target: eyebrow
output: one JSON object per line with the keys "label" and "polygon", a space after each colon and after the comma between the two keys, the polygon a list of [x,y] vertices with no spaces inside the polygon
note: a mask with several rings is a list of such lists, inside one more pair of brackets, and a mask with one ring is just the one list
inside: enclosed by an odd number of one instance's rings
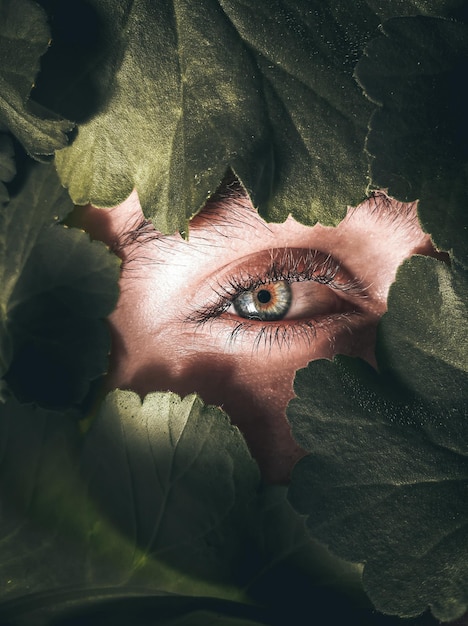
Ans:
{"label": "eyebrow", "polygon": [[419,221],[417,208],[418,204],[418,200],[407,202],[398,200],[389,196],[385,190],[375,190],[362,202],[355,207],[348,207],[348,212],[345,219],[349,219],[361,211],[365,211],[376,223],[383,224],[391,228],[393,232],[403,237],[410,237],[421,234],[421,226]]}
{"label": "eyebrow", "polygon": [[[222,246],[225,239],[244,239],[246,229],[256,229],[263,228],[269,230],[269,226],[254,207],[247,192],[233,174],[224,179],[218,190],[211,196],[198,214],[191,220],[189,235],[193,235],[198,249],[208,246]],[[179,234],[166,235],[156,230],[150,220],[143,218],[127,224],[122,233],[118,235],[109,248],[122,259],[122,271],[135,262],[147,262],[153,264],[167,263],[170,256],[177,255],[178,249],[188,243]],[[417,201],[407,203],[398,201],[392,198],[383,190],[376,190],[355,207],[349,207],[344,220],[349,219],[360,211],[364,211],[378,223],[385,223],[395,232],[402,236],[411,236],[415,231],[420,232],[420,228],[417,213]]]}
{"label": "eyebrow", "polygon": [[[246,229],[256,229],[260,227],[269,230],[268,223],[263,220],[253,205],[248,194],[237,179],[233,178],[223,182],[217,192],[211,196],[198,214],[191,219],[188,242],[191,234],[195,236],[197,245],[216,245],[216,240],[236,238],[243,239]],[[179,235],[166,235],[156,230],[151,220],[143,218],[128,222],[123,230],[110,245],[110,249],[127,263],[137,260],[145,260],[145,255],[140,252],[149,246],[155,247],[165,254],[168,251],[175,252],[179,247],[188,243]],[[151,257],[152,262],[158,262],[153,253]]]}

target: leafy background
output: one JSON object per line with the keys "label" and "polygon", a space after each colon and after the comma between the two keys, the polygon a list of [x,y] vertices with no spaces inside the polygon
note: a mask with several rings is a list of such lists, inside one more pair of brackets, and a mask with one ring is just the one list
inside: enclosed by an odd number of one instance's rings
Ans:
{"label": "leafy background", "polygon": [[[0,304],[0,446],[1,622],[7,624],[137,623],[172,624],[283,624],[320,622],[356,624],[432,624],[457,619],[467,610],[467,369],[466,120],[467,4],[460,0],[382,2],[323,0],[228,1],[60,0],[0,0],[0,268],[3,287]],[[357,204],[371,188],[386,188],[399,199],[419,199],[420,220],[450,262],[414,257],[400,268],[377,339],[378,374],[357,360],[317,361],[298,373],[288,415],[297,441],[311,453],[296,467],[290,489],[263,486],[243,439],[224,414],[195,398],[153,393],[143,401],[130,392],[116,392],[101,402],[93,391],[106,369],[109,339],[104,320],[117,300],[118,261],[105,246],[63,223],[75,203],[114,206],[136,186],[146,215],[164,232],[187,232],[188,222],[218,185],[229,167],[237,174],[266,219],[281,221],[290,213],[305,223],[338,224],[349,204]]]}
{"label": "leafy background", "polygon": [[365,98],[352,73],[365,45],[373,38],[383,17],[440,10],[443,15],[463,4],[459,2],[400,2],[390,5],[377,2],[285,1],[269,3],[208,0],[201,4],[168,0],[156,3],[142,0],[115,3],[100,0],[87,4],[95,10],[96,39],[93,59],[83,77],[74,78],[68,92],[63,86],[54,100],[50,88],[44,98],[66,116],[77,118],[77,99],[95,99],[99,116],[83,111],[77,139],[67,148],[57,154],[57,168],[75,203],[109,206],[123,200],[136,186],[145,213],[162,232],[185,231],[187,219],[202,207],[208,195],[217,188],[228,166],[241,178],[264,217],[282,222],[290,212],[302,222],[335,224],[343,217],[347,204],[355,204],[363,198],[368,182],[368,161],[363,149],[373,105]]}

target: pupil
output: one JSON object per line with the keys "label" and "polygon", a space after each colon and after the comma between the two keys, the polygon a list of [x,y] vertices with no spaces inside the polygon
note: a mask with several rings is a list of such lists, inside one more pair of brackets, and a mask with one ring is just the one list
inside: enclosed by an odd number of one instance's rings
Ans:
{"label": "pupil", "polygon": [[270,292],[264,289],[262,289],[257,293],[257,297],[258,301],[262,304],[266,304],[271,301],[271,297],[272,297]]}

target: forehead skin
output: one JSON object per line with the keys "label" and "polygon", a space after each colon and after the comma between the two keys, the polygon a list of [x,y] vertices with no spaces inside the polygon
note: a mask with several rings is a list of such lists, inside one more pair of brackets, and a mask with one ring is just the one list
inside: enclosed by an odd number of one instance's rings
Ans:
{"label": "forehead skin", "polygon": [[[287,404],[292,396],[295,371],[315,358],[331,358],[337,353],[359,356],[374,365],[375,330],[379,318],[385,312],[388,289],[401,262],[412,253],[429,254],[433,252],[429,236],[423,233],[418,224],[415,204],[398,203],[379,192],[357,208],[348,210],[347,216],[336,228],[303,226],[290,217],[282,224],[266,223],[259,216],[246,196],[237,190],[230,197],[212,200],[191,223],[189,240],[185,241],[180,235],[162,236],[144,221],[136,191],[122,205],[109,209],[86,208],[83,221],[94,236],[108,242],[123,259],[120,300],[110,319],[113,344],[108,386],[135,390],[143,396],[154,390],[172,390],[183,396],[195,391],[208,403],[222,406],[242,431],[266,481],[276,483],[287,483],[293,464],[304,454],[291,437],[285,414]],[[352,321],[333,320],[317,330],[313,338],[296,337],[280,346],[273,341],[255,342],[255,329],[232,337],[233,320],[222,317],[203,325],[193,323],[189,319],[211,299],[227,271],[244,270],[253,254],[277,248],[314,249],[331,256],[359,281],[365,291],[365,299],[356,304],[364,311]]]}

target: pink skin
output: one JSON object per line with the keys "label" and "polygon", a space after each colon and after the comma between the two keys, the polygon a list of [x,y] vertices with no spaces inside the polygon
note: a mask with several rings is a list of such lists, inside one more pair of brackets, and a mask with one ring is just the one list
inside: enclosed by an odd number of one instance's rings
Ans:
{"label": "pink skin", "polygon": [[[290,217],[282,224],[266,223],[260,218],[245,195],[212,202],[191,222],[189,242],[178,235],[162,236],[156,241],[143,237],[137,242],[124,235],[144,219],[137,195],[134,191],[125,202],[111,209],[88,207],[84,210],[84,225],[93,235],[114,246],[123,260],[120,300],[110,319],[113,342],[108,386],[135,390],[142,396],[153,390],[171,390],[183,396],[195,391],[208,403],[221,406],[244,434],[266,482],[287,483],[293,465],[304,453],[292,439],[285,415],[287,404],[292,397],[295,371],[314,359],[331,358],[338,353],[362,357],[375,366],[374,349],[376,324],[385,311],[388,290],[402,261],[413,253],[434,254],[430,238],[419,228],[415,204],[398,203],[380,192],[353,209],[336,228],[322,226],[306,227]],[[334,258],[359,285],[359,289],[341,290],[309,280],[292,283],[293,304],[286,317],[278,321],[245,320],[232,307],[223,309],[214,319],[200,323],[200,312],[219,300],[218,291],[228,287],[233,276],[259,275],[270,268],[271,249],[315,249]],[[278,333],[288,332],[286,341],[274,340]],[[314,332],[303,323],[313,319]],[[240,323],[245,323],[241,332],[233,333]],[[151,225],[143,232],[156,234]],[[234,216],[234,220],[226,221],[228,215]]]}

